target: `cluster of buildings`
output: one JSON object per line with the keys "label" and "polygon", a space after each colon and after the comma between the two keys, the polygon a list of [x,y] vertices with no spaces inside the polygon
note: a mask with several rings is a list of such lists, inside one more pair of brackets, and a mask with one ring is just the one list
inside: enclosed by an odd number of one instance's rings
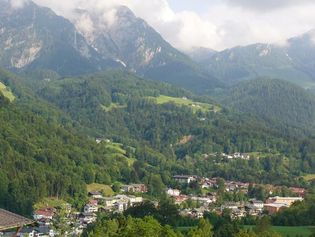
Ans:
{"label": "cluster of buildings", "polygon": [[250,155],[246,153],[244,153],[236,152],[232,154],[220,153],[216,153],[204,154],[205,159],[206,158],[211,157],[219,157],[231,160],[232,159],[239,159],[248,160],[250,159]]}
{"label": "cluster of buildings", "polygon": [[67,236],[80,236],[90,223],[91,224],[97,221],[97,213],[101,212],[120,213],[124,211],[130,207],[143,202],[143,198],[139,196],[131,195],[131,193],[147,193],[147,187],[143,184],[132,184],[128,185],[121,186],[121,191],[126,194],[112,196],[110,197],[106,197],[100,192],[88,192],[89,200],[84,206],[81,212],[78,212],[72,209],[70,204],[65,204],[61,207],[56,208],[52,207],[46,207],[42,209],[35,210],[33,214],[34,223],[37,224],[32,227],[26,227],[21,229],[18,235],[20,237],[37,237],[39,236],[44,237]]}
{"label": "cluster of buildings", "polygon": [[[174,199],[175,204],[181,205],[182,204],[189,201],[193,201],[198,204],[196,208],[186,208],[181,210],[181,215],[198,218],[203,216],[204,211],[214,211],[219,214],[228,209],[230,212],[232,218],[241,218],[249,215],[252,216],[259,216],[265,214],[273,214],[284,208],[290,207],[294,202],[303,200],[306,190],[302,188],[289,187],[289,190],[293,193],[295,197],[281,197],[277,196],[268,198],[265,202],[262,200],[251,199],[245,202],[225,202],[222,204],[217,204],[217,193],[215,190],[219,188],[219,178],[209,178],[199,177],[195,175],[177,175],[172,178],[179,184],[184,185],[188,185],[194,182],[198,182],[201,188],[204,189],[213,190],[202,196],[180,194],[182,190],[169,188],[166,192],[168,195]],[[237,192],[241,192],[248,195],[249,183],[234,181],[224,181],[223,184],[221,178],[221,185],[223,185],[224,191],[233,193]],[[275,190],[281,188],[271,185],[267,185],[265,186],[271,196]],[[257,184],[251,184],[254,186]]]}

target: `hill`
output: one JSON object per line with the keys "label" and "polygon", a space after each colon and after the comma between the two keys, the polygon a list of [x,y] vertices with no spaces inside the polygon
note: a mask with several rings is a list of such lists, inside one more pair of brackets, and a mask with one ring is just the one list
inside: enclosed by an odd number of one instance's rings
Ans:
{"label": "hill", "polygon": [[[52,196],[62,198],[80,208],[86,197],[86,186],[90,184],[110,185],[115,182],[126,183],[144,183],[149,186],[158,179],[163,184],[169,185],[172,181],[172,175],[193,173],[199,175],[216,176],[247,181],[297,185],[302,183],[298,177],[308,173],[314,173],[312,141],[305,136],[291,137],[274,128],[270,127],[253,117],[228,111],[224,108],[216,112],[209,110],[208,104],[216,104],[205,97],[199,97],[181,89],[177,89],[167,84],[142,79],[132,74],[120,71],[111,71],[94,75],[49,80],[23,79],[4,71],[0,71],[0,80],[16,97],[14,101],[0,104],[0,206],[19,213],[30,214],[34,203],[43,198]],[[214,159],[205,158],[204,154],[219,152],[231,153],[236,152],[267,152],[266,158],[253,161],[255,165],[248,161],[239,160],[219,163]],[[205,107],[197,110],[179,99],[184,97]],[[176,100],[158,103],[160,98]],[[119,105],[109,110],[103,109],[113,104]],[[155,97],[157,101],[153,101],[149,97]],[[102,140],[111,142],[96,142]]]}
{"label": "hill", "polygon": [[271,123],[281,124],[298,128],[304,128],[308,130],[314,129],[315,109],[315,100],[313,96],[303,89],[293,84],[281,80],[269,79],[258,79],[240,83],[222,94],[220,99],[222,103],[233,108],[245,113],[255,115]]}

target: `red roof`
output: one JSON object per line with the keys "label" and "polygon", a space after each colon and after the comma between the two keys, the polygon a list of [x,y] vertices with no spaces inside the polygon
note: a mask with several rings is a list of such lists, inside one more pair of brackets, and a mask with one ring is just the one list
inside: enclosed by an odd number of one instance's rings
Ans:
{"label": "red roof", "polygon": [[91,200],[90,199],[89,204],[94,205],[98,205],[98,201],[96,200]]}
{"label": "red roof", "polygon": [[55,214],[51,211],[47,210],[39,210],[35,211],[36,216],[37,215],[40,215],[46,217],[51,217]]}

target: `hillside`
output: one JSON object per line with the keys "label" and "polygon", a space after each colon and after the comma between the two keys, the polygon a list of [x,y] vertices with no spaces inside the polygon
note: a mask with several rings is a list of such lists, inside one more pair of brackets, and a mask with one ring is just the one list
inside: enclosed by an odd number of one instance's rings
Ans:
{"label": "hillside", "polygon": [[242,81],[259,77],[267,77],[281,79],[294,83],[304,88],[312,88],[315,86],[314,67],[315,60],[314,55],[314,45],[313,40],[314,30],[301,35],[288,39],[286,45],[268,44],[259,43],[245,46],[240,46],[225,50],[216,53],[208,52],[208,57],[201,61],[201,64],[207,68],[209,72],[218,78],[230,84],[235,84]]}
{"label": "hillside", "polygon": [[[297,178],[304,174],[314,173],[313,158],[312,141],[303,136],[298,139],[290,137],[252,117],[228,111],[224,108],[217,112],[211,111],[213,102],[169,85],[139,78],[132,74],[120,71],[114,71],[82,77],[38,81],[20,78],[4,71],[0,71],[0,80],[16,97],[12,103],[8,100],[0,105],[0,206],[21,213],[29,214],[34,203],[42,198],[49,196],[61,197],[72,203],[75,207],[79,207],[86,198],[86,185],[95,183],[109,185],[116,181],[123,183],[142,182],[150,185],[152,175],[157,178],[164,184],[170,184],[174,174],[193,173],[199,175],[218,176],[233,179],[295,185],[300,182]],[[211,159],[205,159],[202,154],[217,152],[269,152],[264,159],[255,161],[255,167],[252,167],[250,161],[236,161],[219,163]],[[201,106],[199,110],[183,103],[183,96]],[[96,139],[111,141],[97,143]],[[303,163],[300,168],[296,168],[295,164]],[[110,110],[103,109],[115,104]],[[153,101],[149,97],[155,97],[157,101]],[[279,153],[286,157],[282,159]]]}
{"label": "hillside", "polygon": [[257,79],[254,80],[243,82],[233,87],[224,93],[220,99],[224,104],[242,112],[252,114],[272,123],[280,123],[284,125],[291,126],[298,128],[305,128],[308,130],[314,129],[315,113],[315,100],[313,96],[303,89],[290,83],[281,80],[265,79]]}

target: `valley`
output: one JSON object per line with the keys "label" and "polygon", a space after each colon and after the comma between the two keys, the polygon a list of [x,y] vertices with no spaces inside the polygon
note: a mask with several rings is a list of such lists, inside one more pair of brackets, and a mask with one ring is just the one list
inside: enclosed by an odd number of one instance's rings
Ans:
{"label": "valley", "polygon": [[[40,237],[261,237],[314,236],[315,216],[315,86],[314,30],[287,38],[282,37],[286,44],[261,43],[244,40],[242,45],[223,49],[222,45],[234,40],[234,25],[228,21],[216,26],[209,22],[203,28],[198,25],[200,15],[173,11],[168,0],[149,17],[145,10],[147,6],[158,7],[149,1],[139,8],[139,2],[92,2],[81,1],[73,8],[74,0],[67,1],[68,5],[28,0],[22,1],[0,0],[0,237]],[[253,11],[260,16],[262,12],[223,1],[224,6],[239,11]],[[210,50],[205,45],[184,47],[183,40],[187,43],[208,42],[218,47]],[[214,29],[201,36],[191,32]],[[260,39],[263,29],[253,34]],[[178,43],[173,46],[166,38]],[[254,36],[243,34],[245,38]]]}

